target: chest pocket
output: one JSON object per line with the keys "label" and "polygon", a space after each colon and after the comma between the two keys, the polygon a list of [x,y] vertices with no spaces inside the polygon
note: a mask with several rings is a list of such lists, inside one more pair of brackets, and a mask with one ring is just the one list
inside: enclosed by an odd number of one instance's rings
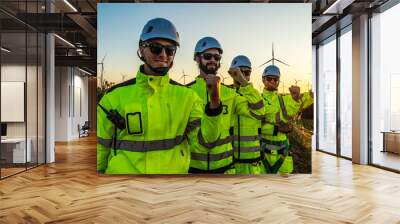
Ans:
{"label": "chest pocket", "polygon": [[143,135],[144,131],[144,122],[143,124],[144,115],[142,109],[142,105],[137,103],[132,103],[134,104],[130,104],[125,107],[127,128],[128,134],[133,135]]}

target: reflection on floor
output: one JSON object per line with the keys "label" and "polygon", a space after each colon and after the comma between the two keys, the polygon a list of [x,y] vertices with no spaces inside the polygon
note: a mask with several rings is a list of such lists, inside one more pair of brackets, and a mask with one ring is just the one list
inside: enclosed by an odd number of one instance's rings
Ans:
{"label": "reflection on floor", "polygon": [[386,223],[399,223],[400,217],[400,191],[400,175],[395,173],[369,166],[356,165],[347,160],[338,158],[324,153],[312,151],[312,175],[301,174],[284,177],[275,175],[253,176],[219,176],[201,175],[181,176],[177,175],[139,176],[118,175],[110,176],[96,174],[96,140],[94,136],[65,144],[56,144],[56,163],[45,165],[0,181],[0,223],[153,223]]}
{"label": "reflection on floor", "polygon": [[398,154],[393,153],[389,152],[385,152],[375,151],[373,155],[373,162],[374,164],[386,167],[400,171],[400,155]]}
{"label": "reflection on floor", "polygon": [[3,178],[26,170],[26,167],[29,169],[38,165],[34,163],[29,163],[25,166],[25,164],[17,164],[19,165],[11,164],[0,164],[3,166],[0,171],[1,172],[1,176],[0,177]]}
{"label": "reflection on floor", "polygon": [[25,168],[1,168],[1,178],[3,178],[11,175],[25,170]]}

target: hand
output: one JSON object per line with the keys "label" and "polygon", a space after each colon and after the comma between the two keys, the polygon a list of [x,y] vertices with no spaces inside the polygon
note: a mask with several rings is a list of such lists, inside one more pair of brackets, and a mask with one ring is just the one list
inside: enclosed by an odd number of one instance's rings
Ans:
{"label": "hand", "polygon": [[289,123],[284,123],[282,122],[278,124],[278,131],[284,133],[290,133],[292,131],[293,127],[294,126]]}
{"label": "hand", "polygon": [[289,89],[289,91],[292,97],[295,101],[299,101],[300,99],[300,87],[298,86],[292,85]]}
{"label": "hand", "polygon": [[205,79],[207,90],[210,95],[210,108],[213,109],[218,108],[220,104],[220,90],[219,92],[220,86],[220,79],[218,76],[212,75],[207,75],[205,78]]}
{"label": "hand", "polygon": [[247,86],[248,82],[244,77],[244,76],[239,68],[232,68],[228,70],[229,75],[233,78],[232,79],[239,83],[240,83],[240,85],[244,87],[245,86]]}

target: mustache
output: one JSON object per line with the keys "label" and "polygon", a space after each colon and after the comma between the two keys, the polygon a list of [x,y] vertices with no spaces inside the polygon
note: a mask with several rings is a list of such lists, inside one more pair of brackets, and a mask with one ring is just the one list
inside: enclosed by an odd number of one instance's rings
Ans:
{"label": "mustache", "polygon": [[206,62],[206,66],[212,65],[217,66],[217,63],[211,62],[207,63]]}

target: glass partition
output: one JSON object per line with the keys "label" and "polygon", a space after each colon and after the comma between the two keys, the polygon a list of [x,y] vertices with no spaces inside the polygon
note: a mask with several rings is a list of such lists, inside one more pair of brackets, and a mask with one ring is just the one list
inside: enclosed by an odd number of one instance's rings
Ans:
{"label": "glass partition", "polygon": [[[0,13],[0,36],[1,54],[0,61],[1,103],[0,108],[1,132],[0,157],[0,178],[4,178],[36,166],[45,163],[45,60],[46,56],[45,49],[45,35],[38,30],[13,17],[13,14],[5,14],[2,10]],[[44,1],[0,1],[0,7],[6,9],[13,10],[20,16],[26,13],[44,13]]]}
{"label": "glass partition", "polygon": [[400,19],[400,4],[399,4],[382,13],[374,15],[371,19],[372,58],[371,87],[371,127],[372,155],[371,153],[372,164],[400,171],[400,102],[399,98],[400,92],[400,64],[398,60],[398,52],[400,52],[400,34],[396,28]]}
{"label": "glass partition", "polygon": [[352,158],[352,38],[351,25],[342,31],[340,38],[340,154],[345,157]]}
{"label": "glass partition", "polygon": [[317,138],[318,144],[318,150],[336,154],[336,93],[336,36],[333,36],[319,46],[318,51],[318,112],[318,134]]}

